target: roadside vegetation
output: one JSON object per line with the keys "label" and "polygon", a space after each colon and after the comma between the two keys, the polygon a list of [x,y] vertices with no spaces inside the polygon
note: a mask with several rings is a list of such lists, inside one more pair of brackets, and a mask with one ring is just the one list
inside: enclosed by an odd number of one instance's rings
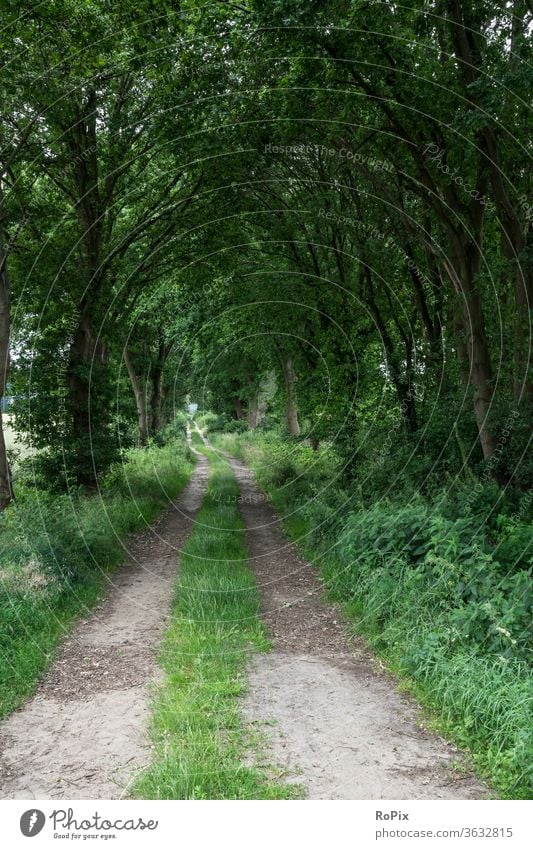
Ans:
{"label": "roadside vegetation", "polygon": [[61,495],[19,480],[17,499],[0,516],[0,716],[5,715],[18,706],[33,690],[37,681],[53,658],[57,644],[74,620],[98,600],[106,588],[108,575],[125,557],[125,543],[127,535],[146,528],[181,490],[188,480],[193,468],[193,459],[182,436],[174,436],[166,445],[127,450],[122,461],[113,466],[101,480],[99,494],[88,495],[76,492]]}
{"label": "roadside vegetation", "polygon": [[203,446],[197,434],[193,434],[196,448],[208,457],[210,469],[208,490],[191,534],[180,557],[180,571],[170,621],[160,658],[167,677],[155,699],[152,732],[155,748],[155,761],[139,779],[133,793],[143,799],[268,799],[293,798],[298,795],[298,787],[282,783],[272,765],[246,766],[249,747],[261,748],[261,741],[253,739],[243,725],[239,702],[246,685],[246,666],[252,651],[268,651],[269,645],[265,630],[259,619],[259,593],[253,576],[247,564],[243,522],[238,507],[238,486],[228,461]]}
{"label": "roadside vegetation", "polygon": [[251,464],[259,482],[283,517],[286,531],[316,565],[331,596],[342,603],[355,628],[433,713],[441,730],[472,753],[475,764],[505,798],[529,798],[531,792],[533,681],[531,674],[532,533],[529,499],[525,493],[502,497],[496,484],[486,483],[472,500],[470,487],[461,482],[437,493],[431,501],[413,490],[409,498],[380,495],[379,487],[339,486],[340,456],[327,445],[315,452],[307,443],[287,439],[276,431],[239,435],[215,433],[210,436],[215,446]]}

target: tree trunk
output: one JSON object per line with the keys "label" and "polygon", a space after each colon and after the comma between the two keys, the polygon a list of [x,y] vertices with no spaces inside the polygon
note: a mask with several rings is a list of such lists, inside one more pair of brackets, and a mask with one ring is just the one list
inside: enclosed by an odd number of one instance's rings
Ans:
{"label": "tree trunk", "polygon": [[71,418],[72,438],[78,443],[77,450],[77,470],[76,474],[78,483],[83,486],[93,487],[96,482],[90,448],[91,444],[90,423],[90,385],[89,378],[93,345],[93,341],[89,317],[82,314],[71,343],[67,375],[68,387],[68,407]]}
{"label": "tree trunk", "polygon": [[[7,257],[4,250],[4,238],[2,212],[0,206],[0,406],[5,395],[9,366],[10,314],[10,290],[7,266]],[[4,510],[13,498],[10,470],[7,458],[3,428],[1,406],[0,407],[0,511]]]}
{"label": "tree trunk", "polygon": [[155,436],[161,429],[161,414],[163,398],[163,390],[162,386],[163,374],[162,368],[158,365],[156,365],[152,372],[151,416],[152,431]]}
{"label": "tree trunk", "polygon": [[163,385],[164,368],[168,357],[172,349],[172,344],[165,343],[164,327],[160,325],[158,333],[158,342],[155,357],[152,361],[152,388],[150,404],[151,406],[151,420],[152,431],[155,436],[161,430],[162,422],[162,405],[166,395]]}
{"label": "tree trunk", "polygon": [[396,390],[400,403],[401,410],[404,417],[408,433],[415,433],[418,429],[418,422],[416,408],[416,402],[413,383],[409,384],[403,381],[396,382]]}
{"label": "tree trunk", "polygon": [[267,408],[267,404],[266,400],[260,389],[258,396],[257,420],[258,426],[264,418],[266,414]]}
{"label": "tree trunk", "polygon": [[11,474],[7,457],[5,441],[3,429],[3,420],[2,411],[0,407],[0,512],[4,510],[14,498],[12,488]]}
{"label": "tree trunk", "polygon": [[463,301],[464,323],[467,328],[467,347],[470,365],[470,378],[474,391],[473,396],[474,412],[484,459],[489,460],[497,446],[497,440],[488,423],[488,418],[493,396],[493,388],[492,384],[493,376],[490,356],[485,332],[483,315],[479,293],[473,291],[467,300]]}
{"label": "tree trunk", "polygon": [[515,260],[517,267],[515,275],[514,295],[515,299],[514,334],[514,398],[517,405],[526,398],[533,399],[533,381],[531,377],[531,318],[533,310],[533,290],[531,270],[531,260],[525,254],[522,261]]}
{"label": "tree trunk", "polygon": [[449,329],[450,337],[453,341],[461,383],[464,389],[468,389],[470,383],[469,366],[469,360],[465,337],[465,333],[462,321],[462,314],[459,300],[456,295],[454,299],[451,303],[450,314]]}
{"label": "tree trunk", "polygon": [[[513,385],[515,403],[519,403],[525,397],[533,397],[533,384],[530,373],[530,343],[529,339],[530,319],[533,300],[533,283],[532,266],[526,247],[526,228],[522,223],[518,205],[509,196],[508,187],[518,175],[509,174],[509,167],[502,163],[500,155],[501,142],[493,126],[488,123],[479,130],[477,147],[484,152],[501,231],[503,253],[514,271],[514,295],[515,303],[513,355],[514,367]],[[449,0],[447,17],[449,22],[465,97],[472,107],[479,108],[474,85],[483,75],[482,58],[479,31],[482,18],[481,5],[463,3],[458,0]],[[511,8],[511,48],[509,52],[509,63],[516,73],[527,47],[526,25],[527,3],[513,2]]]}
{"label": "tree trunk", "polygon": [[138,418],[139,442],[141,446],[145,446],[148,441],[148,415],[146,393],[132,363],[128,350],[125,347],[123,355],[134,393]]}
{"label": "tree trunk", "polygon": [[248,413],[247,417],[249,430],[256,430],[258,423],[258,397],[256,392],[250,399],[248,405]]}
{"label": "tree trunk", "polygon": [[533,283],[532,262],[528,252],[526,232],[521,223],[519,213],[509,199],[501,171],[496,141],[492,132],[487,132],[485,136],[487,155],[490,170],[495,203],[500,221],[502,251],[513,273],[514,307],[514,335],[513,358],[514,364],[513,387],[514,399],[517,405],[526,397],[533,398],[533,382],[531,378],[531,359],[530,338],[531,314],[533,307]]}
{"label": "tree trunk", "polygon": [[293,368],[291,358],[286,358],[283,363],[283,369],[286,391],[287,400],[286,405],[286,421],[288,430],[291,435],[296,436],[300,436],[300,427],[298,419],[294,385],[297,378]]}
{"label": "tree trunk", "polygon": [[477,427],[484,460],[489,460],[497,446],[497,440],[488,422],[488,418],[493,398],[493,377],[491,360],[485,328],[485,324],[480,293],[476,283],[476,270],[468,259],[468,247],[464,245],[455,245],[456,249],[452,258],[451,276],[459,301],[462,325],[465,335],[469,367],[469,377],[473,390],[474,415]]}
{"label": "tree trunk", "polygon": [[372,275],[369,265],[365,263],[361,270],[360,284],[364,299],[374,320],[377,329],[384,349],[388,374],[396,392],[401,412],[408,432],[414,433],[418,428],[416,408],[412,377],[412,353],[408,337],[400,331],[400,335],[404,336],[406,359],[406,373],[405,377],[401,374],[400,359],[393,341],[375,299]]}
{"label": "tree trunk", "polygon": [[234,407],[237,420],[241,421],[245,418],[241,398],[235,395],[234,400]]}
{"label": "tree trunk", "polygon": [[[98,391],[94,395],[94,390],[99,390],[103,384],[105,367],[107,363],[108,353],[107,347],[101,339],[96,338],[93,332],[90,311],[82,308],[80,312],[80,317],[70,345],[68,368],[66,375],[68,392],[66,406],[70,418],[71,436],[71,445],[74,446],[77,484],[93,488],[97,485],[97,470],[102,460],[103,438],[110,436],[106,433],[107,413],[106,407],[98,402]],[[91,385],[94,389],[91,397]]]}

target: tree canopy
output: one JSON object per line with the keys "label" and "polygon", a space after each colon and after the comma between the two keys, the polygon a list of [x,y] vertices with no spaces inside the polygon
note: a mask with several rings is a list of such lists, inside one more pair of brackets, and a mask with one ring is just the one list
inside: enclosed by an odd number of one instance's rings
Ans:
{"label": "tree canopy", "polygon": [[[6,2],[1,52],[3,117],[0,129],[0,324],[1,394],[13,396],[17,426],[38,453],[33,461],[39,475],[59,486],[93,486],[126,444],[153,439],[186,397],[252,429],[274,421],[294,439],[333,443],[342,452],[348,477],[380,464],[384,450],[423,487],[446,475],[488,475],[502,485],[529,487],[532,473],[526,458],[531,426],[531,179],[528,93],[532,82],[528,57],[531,14],[524,0],[505,3],[438,0],[410,5],[362,0],[295,2],[140,3],[62,0],[56,3]],[[5,507],[13,493],[3,437],[0,441],[0,503]]]}

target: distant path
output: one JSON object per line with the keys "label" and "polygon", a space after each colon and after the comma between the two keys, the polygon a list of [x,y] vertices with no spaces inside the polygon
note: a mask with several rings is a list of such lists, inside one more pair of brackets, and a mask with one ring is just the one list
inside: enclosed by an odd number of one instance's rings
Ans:
{"label": "distant path", "polygon": [[207,485],[208,460],[199,455],[193,478],[176,501],[152,529],[136,536],[129,548],[129,561],[110,578],[110,589],[100,606],[78,625],[64,643],[33,698],[0,725],[0,798],[89,799],[124,797],[139,770],[149,762],[151,750],[146,732],[150,687],[161,675],[155,657],[170,607],[178,567],[179,553],[192,528],[192,523]]}
{"label": "distant path", "polygon": [[461,759],[458,751],[420,726],[421,712],[413,701],[399,692],[391,678],[379,669],[376,660],[359,639],[347,639],[340,610],[323,599],[323,590],[315,568],[300,558],[279,527],[280,523],[247,467],[232,459],[231,463],[241,489],[241,508],[247,531],[247,546],[263,599],[263,616],[274,645],[274,652],[255,656],[250,673],[250,689],[244,705],[246,717],[269,737],[272,759],[288,769],[292,781],[305,784],[310,799],[465,799],[486,798],[489,794],[476,777],[453,769],[451,765]]}

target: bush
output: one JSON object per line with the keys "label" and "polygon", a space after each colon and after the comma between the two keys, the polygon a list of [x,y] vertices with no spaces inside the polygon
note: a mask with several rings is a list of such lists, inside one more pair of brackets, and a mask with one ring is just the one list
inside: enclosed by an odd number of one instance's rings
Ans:
{"label": "bush", "polygon": [[187,425],[189,418],[185,412],[181,411],[177,411],[174,415],[173,419],[163,427],[159,435],[158,443],[164,445],[170,442],[184,439],[187,433]]}
{"label": "bush", "polygon": [[221,432],[226,433],[245,433],[248,429],[248,422],[244,419],[239,420],[235,419],[230,419],[225,421],[221,429]]}
{"label": "bush", "polygon": [[226,414],[215,414],[211,412],[207,412],[196,416],[196,421],[199,427],[206,433],[219,433],[230,434],[235,433],[240,434],[248,432],[248,424],[246,419],[239,419],[232,418]]}
{"label": "bush", "polygon": [[204,433],[211,433],[227,431],[230,425],[237,421],[231,419],[225,414],[216,414],[209,411],[200,414],[195,417],[197,424]]}

